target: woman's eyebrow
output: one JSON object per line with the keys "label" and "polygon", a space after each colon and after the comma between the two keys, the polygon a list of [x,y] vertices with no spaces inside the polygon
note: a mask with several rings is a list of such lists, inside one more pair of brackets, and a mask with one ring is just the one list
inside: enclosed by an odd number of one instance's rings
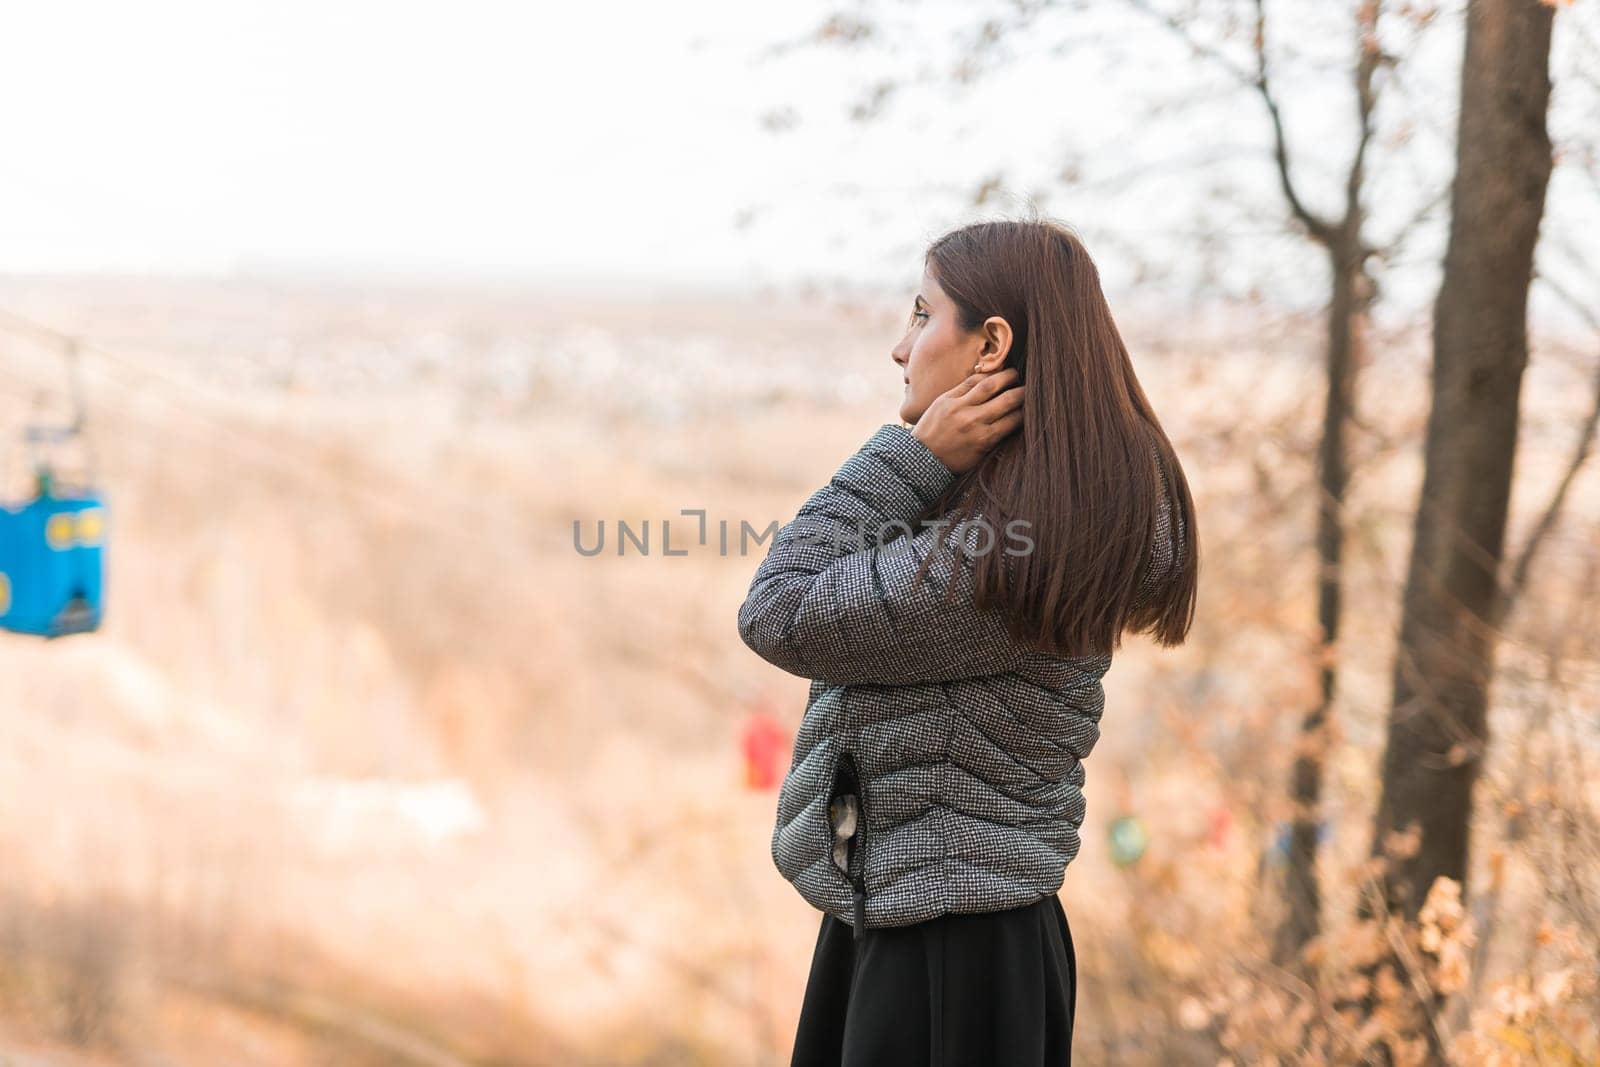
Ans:
{"label": "woman's eyebrow", "polygon": [[915,303],[926,306],[927,302],[923,296],[920,293],[915,296]]}

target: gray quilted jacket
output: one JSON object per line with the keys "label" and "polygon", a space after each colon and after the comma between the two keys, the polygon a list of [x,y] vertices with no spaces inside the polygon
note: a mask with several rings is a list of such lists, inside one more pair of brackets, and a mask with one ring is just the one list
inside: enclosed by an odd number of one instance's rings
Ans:
{"label": "gray quilted jacket", "polygon": [[[884,424],[778,532],[737,615],[741,637],[760,657],[812,682],[790,767],[780,790],[770,854],[779,871],[812,906],[862,929],[912,924],[942,915],[1016,908],[1058,890],[1078,849],[1085,812],[1083,761],[1097,741],[1110,655],[1065,659],[1015,644],[998,612],[978,612],[971,603],[972,564],[951,550],[958,544],[982,551],[984,538],[969,526],[964,543],[953,527],[914,529],[915,515],[956,478],[903,424]],[[1170,498],[1141,596],[1151,590],[1172,565]],[[936,552],[927,581],[913,591],[912,577],[929,551]],[[1023,547],[996,529],[994,551]],[[880,543],[895,524],[917,535]],[[951,578],[959,583],[949,605],[940,601]]]}

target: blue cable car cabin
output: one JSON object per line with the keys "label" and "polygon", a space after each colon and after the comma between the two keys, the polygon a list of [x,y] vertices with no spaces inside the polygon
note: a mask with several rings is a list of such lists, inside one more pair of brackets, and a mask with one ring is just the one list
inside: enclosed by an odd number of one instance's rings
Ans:
{"label": "blue cable car cabin", "polygon": [[[12,316],[5,316],[15,330],[19,322],[29,333],[62,345],[68,363],[73,417],[64,425],[35,422],[25,427],[23,439],[31,454],[31,476],[28,480],[28,499],[18,505],[4,502],[5,487],[0,487],[0,630],[51,638],[99,629],[103,612],[103,556],[106,527],[106,506],[93,474],[93,453],[85,433],[86,421],[78,363],[79,341]],[[76,445],[84,460],[79,477],[62,477],[58,452],[66,445]]]}
{"label": "blue cable car cabin", "polygon": [[18,633],[52,637],[98,629],[102,614],[103,552],[106,508],[100,494],[87,490],[58,496],[45,478],[43,484],[36,498],[18,507],[0,505],[0,628]]}

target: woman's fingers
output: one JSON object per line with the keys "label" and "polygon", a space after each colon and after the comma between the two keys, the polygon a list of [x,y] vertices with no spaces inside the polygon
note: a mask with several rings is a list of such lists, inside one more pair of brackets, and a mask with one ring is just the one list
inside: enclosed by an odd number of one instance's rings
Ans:
{"label": "woman's fingers", "polygon": [[977,406],[976,413],[982,421],[993,422],[1014,412],[1021,418],[1020,410],[1024,402],[1024,389],[1017,385],[1002,392]]}
{"label": "woman's fingers", "polygon": [[979,403],[998,390],[1014,383],[1019,376],[1015,368],[1007,367],[995,372],[973,372],[949,391],[949,395],[954,398],[964,398],[970,402]]}
{"label": "woman's fingers", "polygon": [[1023,412],[1018,409],[989,424],[988,428],[993,441],[999,441],[1020,427],[1023,421]]}
{"label": "woman's fingers", "polygon": [[981,376],[982,380],[978,381],[965,392],[964,397],[968,403],[983,404],[997,394],[1016,385],[1020,377],[1015,368],[1008,367],[996,372]]}
{"label": "woman's fingers", "polygon": [[970,406],[971,414],[980,424],[991,425],[1000,419],[1016,412],[1020,420],[1020,409],[1023,404],[1024,390],[1018,383],[1020,375],[1015,368],[1005,368],[972,387],[964,397],[964,404]]}
{"label": "woman's fingers", "polygon": [[973,388],[974,392],[982,391],[990,393],[1015,383],[1019,375],[1015,367],[1005,367],[997,371],[986,373],[977,373],[972,376],[978,380]]}
{"label": "woman's fingers", "polygon": [[983,382],[989,376],[979,372],[972,372],[946,394],[953,398],[962,398],[968,395],[972,389]]}
{"label": "woman's fingers", "polygon": [[1007,368],[988,374],[975,372],[937,399],[915,426],[913,433],[951,470],[959,473],[971,469],[985,452],[1021,424],[1024,390],[1018,387],[1021,377],[1016,368]]}
{"label": "woman's fingers", "polygon": [[1001,428],[998,432],[999,436],[1005,436],[1009,429],[1021,424],[1024,419],[1024,413],[1020,407],[997,418],[979,424],[985,429],[992,431]]}

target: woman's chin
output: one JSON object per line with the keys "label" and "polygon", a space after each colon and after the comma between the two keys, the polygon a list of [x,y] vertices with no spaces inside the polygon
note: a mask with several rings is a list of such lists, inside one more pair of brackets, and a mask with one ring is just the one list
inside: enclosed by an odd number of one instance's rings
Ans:
{"label": "woman's chin", "polygon": [[923,409],[909,401],[903,403],[899,411],[899,417],[901,421],[910,424],[914,424],[920,417],[923,413]]}

